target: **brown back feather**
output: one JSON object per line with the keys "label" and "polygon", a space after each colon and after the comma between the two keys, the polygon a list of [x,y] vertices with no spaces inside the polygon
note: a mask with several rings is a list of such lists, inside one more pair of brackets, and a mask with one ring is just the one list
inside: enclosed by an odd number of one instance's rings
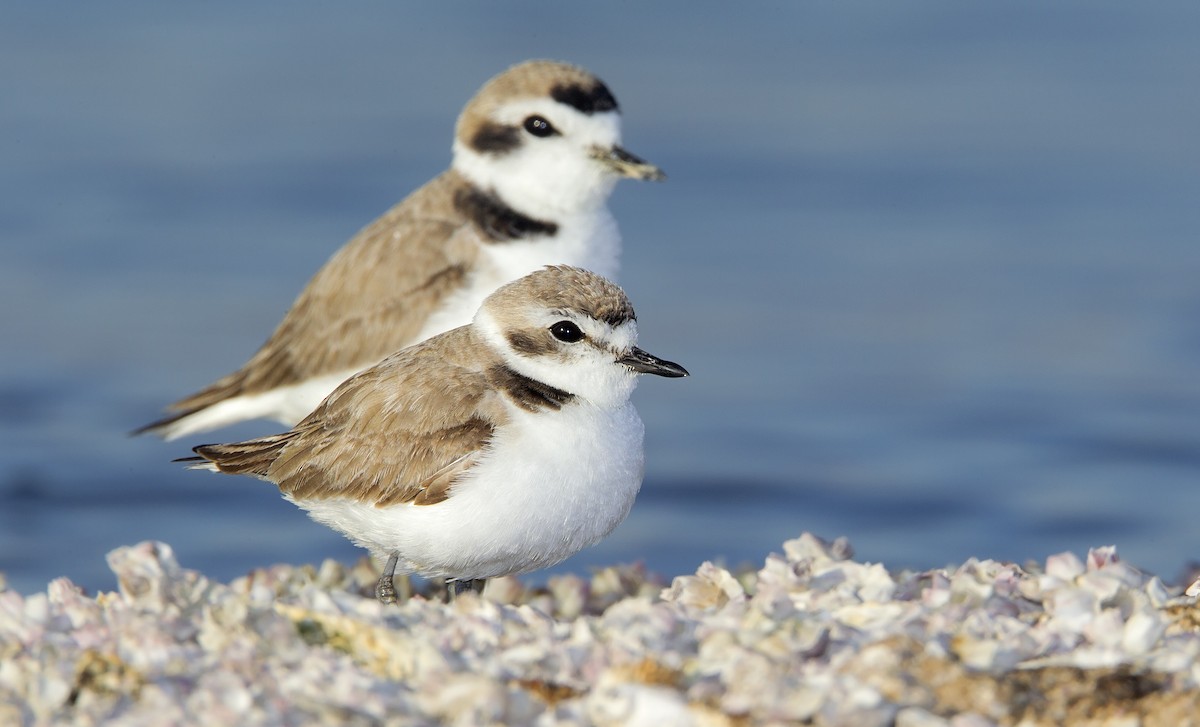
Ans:
{"label": "brown back feather", "polygon": [[437,177],[362,230],[340,250],[313,276],[268,340],[243,367],[202,390],[171,405],[170,410],[192,412],[234,396],[263,392],[325,374],[366,367],[408,344],[445,297],[460,286],[478,251],[478,235],[467,219],[454,207],[453,198],[467,184],[457,172],[449,171]]}
{"label": "brown back feather", "polygon": [[496,426],[505,420],[504,406],[488,388],[484,370],[497,362],[467,326],[401,351],[344,382],[309,416],[288,433],[235,444],[200,446],[194,451],[215,463],[222,472],[257,475],[271,481],[295,500],[345,498],[386,506],[400,503],[433,504],[445,500],[458,477],[472,467],[486,449]]}

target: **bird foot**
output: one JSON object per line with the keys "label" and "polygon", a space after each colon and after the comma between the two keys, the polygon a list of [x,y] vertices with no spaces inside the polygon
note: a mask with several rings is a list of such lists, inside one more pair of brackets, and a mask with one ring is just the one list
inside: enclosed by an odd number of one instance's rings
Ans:
{"label": "bird foot", "polygon": [[446,584],[450,601],[454,600],[463,593],[470,591],[481,595],[486,584],[486,579],[468,579],[466,580],[448,580]]}
{"label": "bird foot", "polygon": [[393,582],[393,577],[390,575],[384,575],[379,580],[377,584],[376,593],[378,600],[385,604],[391,604],[397,601],[396,593]]}

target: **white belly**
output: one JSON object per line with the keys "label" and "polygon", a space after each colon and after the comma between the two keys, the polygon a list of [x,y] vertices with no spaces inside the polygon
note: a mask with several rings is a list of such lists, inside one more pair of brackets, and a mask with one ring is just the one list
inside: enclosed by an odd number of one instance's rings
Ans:
{"label": "white belly", "polygon": [[499,432],[493,448],[475,469],[456,485],[447,501],[429,506],[400,505],[383,508],[345,500],[319,500],[298,502],[314,519],[337,530],[380,557],[399,553],[399,570],[446,578],[487,578],[548,567],[599,541],[623,521],[631,508],[643,476],[643,425],[631,403],[611,412],[576,402],[557,412],[518,413],[512,424]]}

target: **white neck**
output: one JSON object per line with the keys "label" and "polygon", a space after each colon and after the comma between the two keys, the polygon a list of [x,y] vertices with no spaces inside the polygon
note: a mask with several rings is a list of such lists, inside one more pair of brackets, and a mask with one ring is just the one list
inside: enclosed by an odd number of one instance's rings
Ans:
{"label": "white neck", "polygon": [[556,161],[537,159],[532,163],[522,163],[522,158],[501,158],[477,152],[456,141],[453,148],[453,168],[479,188],[496,195],[506,204],[521,213],[539,220],[554,222],[565,217],[591,213],[603,208],[617,181],[617,177],[607,172],[597,163],[589,160],[585,167],[572,160]]}

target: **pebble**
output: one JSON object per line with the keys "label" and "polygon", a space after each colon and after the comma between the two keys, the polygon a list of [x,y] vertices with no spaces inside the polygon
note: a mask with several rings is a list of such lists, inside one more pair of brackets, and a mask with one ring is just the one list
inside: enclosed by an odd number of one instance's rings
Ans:
{"label": "pebble", "polygon": [[848,542],[803,534],[768,556],[760,570],[735,573],[709,562],[665,585],[639,566],[606,567],[587,578],[565,574],[535,589],[512,577],[493,580],[482,598],[469,594],[445,604],[437,590],[417,593],[402,604],[385,606],[372,599],[376,573],[370,563],[273,566],[223,585],[181,566],[166,543],[146,542],[108,554],[119,590],[88,596],[64,577],[50,582],[45,592],[24,596],[0,584],[0,724],[450,724],[713,726],[794,724],[917,727],[986,727],[992,725],[1185,725],[1200,720],[1200,585],[1175,589],[1123,562],[1112,546],[1050,556],[1039,566],[972,559],[954,568],[894,573],[878,564],[856,562]]}

